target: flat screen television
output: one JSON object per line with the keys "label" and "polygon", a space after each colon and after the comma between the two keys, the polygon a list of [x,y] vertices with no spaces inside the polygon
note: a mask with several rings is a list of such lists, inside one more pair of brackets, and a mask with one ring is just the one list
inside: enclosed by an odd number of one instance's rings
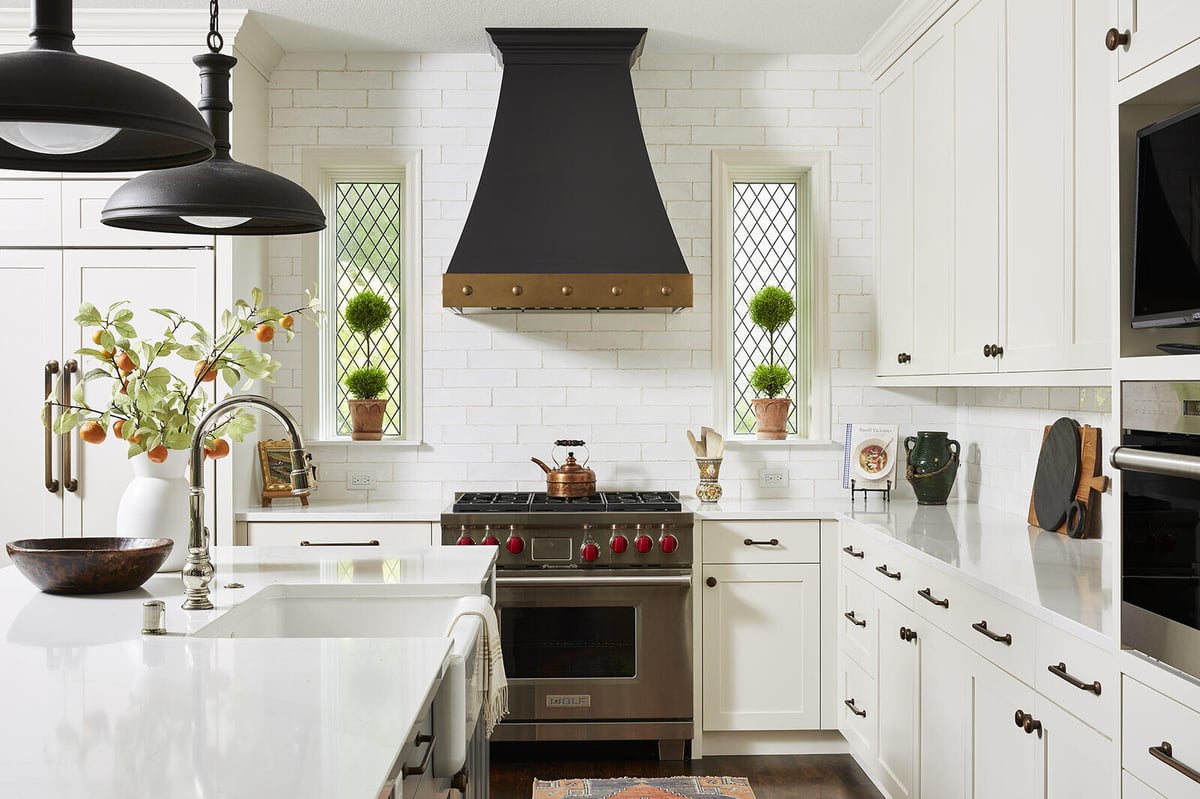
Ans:
{"label": "flat screen television", "polygon": [[1200,105],[1138,131],[1137,138],[1132,327],[1137,328],[1200,325]]}

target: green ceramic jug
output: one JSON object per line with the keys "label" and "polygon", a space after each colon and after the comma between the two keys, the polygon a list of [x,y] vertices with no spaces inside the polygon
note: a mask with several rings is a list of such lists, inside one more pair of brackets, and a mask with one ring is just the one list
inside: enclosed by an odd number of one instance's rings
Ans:
{"label": "green ceramic jug", "polygon": [[906,478],[912,486],[919,505],[942,505],[946,503],[955,479],[959,463],[960,446],[958,441],[948,438],[947,432],[920,431],[914,436],[908,436],[903,440],[907,458]]}

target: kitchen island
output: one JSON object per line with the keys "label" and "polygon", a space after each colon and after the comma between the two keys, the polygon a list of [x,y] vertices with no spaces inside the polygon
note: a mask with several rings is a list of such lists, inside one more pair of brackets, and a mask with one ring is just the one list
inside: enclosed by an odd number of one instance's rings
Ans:
{"label": "kitchen island", "polygon": [[[300,639],[201,638],[191,635],[268,584],[410,584],[437,593],[476,594],[490,585],[494,549],[417,548],[232,548],[214,547],[213,611],[182,611],[183,589],[178,573],[154,575],[140,590],[78,598],[41,593],[13,567],[0,569],[0,683],[4,722],[0,729],[0,794],[7,796],[176,797],[341,797],[374,799],[397,768],[399,755],[442,675],[450,638]],[[166,603],[166,635],[141,634],[143,602],[160,598]]]}

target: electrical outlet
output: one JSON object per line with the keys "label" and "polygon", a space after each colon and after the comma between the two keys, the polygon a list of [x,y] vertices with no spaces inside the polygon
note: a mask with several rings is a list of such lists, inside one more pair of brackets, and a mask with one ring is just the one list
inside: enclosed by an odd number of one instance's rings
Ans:
{"label": "electrical outlet", "polygon": [[760,469],[759,474],[759,486],[765,488],[781,488],[786,486],[787,482],[787,472],[785,468],[779,467],[769,467]]}
{"label": "electrical outlet", "polygon": [[346,486],[350,489],[369,489],[375,487],[375,479],[373,474],[369,472],[347,472],[346,479]]}

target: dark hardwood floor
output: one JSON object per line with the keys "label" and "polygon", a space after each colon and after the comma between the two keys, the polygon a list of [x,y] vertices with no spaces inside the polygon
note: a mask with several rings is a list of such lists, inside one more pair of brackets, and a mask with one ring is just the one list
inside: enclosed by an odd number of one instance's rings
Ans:
{"label": "dark hardwood floor", "polygon": [[666,777],[680,775],[738,776],[749,778],[757,799],[883,799],[850,755],[723,756],[706,757],[695,761],[657,761],[655,744],[643,742],[615,744],[582,743],[522,743],[498,742],[491,745],[491,799],[531,799],[533,779],[547,780],[565,778],[638,776],[643,777]]}

